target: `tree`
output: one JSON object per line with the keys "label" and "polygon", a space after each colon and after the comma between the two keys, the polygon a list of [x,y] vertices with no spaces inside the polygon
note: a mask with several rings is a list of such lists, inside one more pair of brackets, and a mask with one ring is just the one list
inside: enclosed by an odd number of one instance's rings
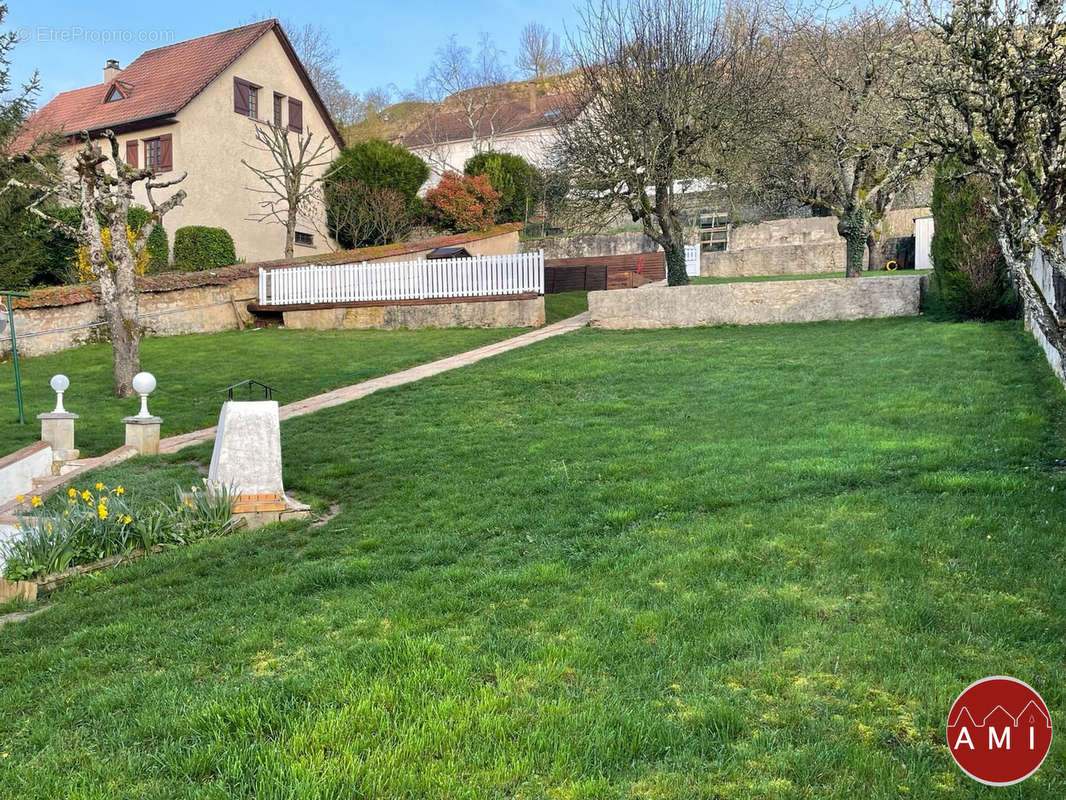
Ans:
{"label": "tree", "polygon": [[387,243],[405,234],[413,223],[413,217],[419,205],[417,192],[429,176],[429,169],[422,160],[402,147],[377,139],[369,139],[345,148],[329,168],[330,178],[324,183],[329,227],[344,248]]}
{"label": "tree", "polygon": [[498,210],[499,196],[485,175],[470,176],[446,171],[437,186],[426,193],[426,205],[440,227],[458,231],[484,230],[493,224]]}
{"label": "tree", "polygon": [[519,40],[519,53],[515,64],[522,74],[532,78],[540,78],[561,72],[564,64],[557,36],[546,27],[536,22],[530,22],[522,29]]}
{"label": "tree", "polygon": [[308,224],[318,227],[317,221],[324,207],[320,183],[330,175],[325,169],[330,163],[333,146],[332,140],[326,134],[317,140],[312,132],[298,133],[279,126],[256,124],[254,148],[269,156],[266,167],[255,166],[242,158],[242,162],[261,183],[248,189],[263,196],[258,206],[263,210],[251,216],[255,221],[285,225],[285,237],[284,258],[293,258],[297,220],[302,217]]}
{"label": "tree", "polygon": [[774,111],[766,92],[775,71],[775,57],[764,45],[762,20],[757,13],[694,0],[631,0],[619,4],[592,0],[582,14],[581,30],[572,45],[576,71],[568,86],[574,102],[561,116],[554,162],[570,176],[570,205],[595,224],[604,225],[624,209],[665,252],[669,284],[688,283],[685,266],[680,180],[723,176],[739,149],[759,134]]}
{"label": "tree", "polygon": [[923,130],[923,144],[935,156],[954,156],[964,169],[987,180],[988,208],[994,222],[998,241],[1027,322],[1038,327],[1052,348],[1066,355],[1066,331],[1033,282],[1029,268],[1034,251],[1040,247],[1057,283],[1066,280],[1066,260],[1059,239],[1066,226],[1066,23],[1063,0],[1012,0],[1000,4],[981,0],[958,0],[946,6],[929,1],[908,9],[920,32],[924,57],[916,64],[917,89],[913,100],[921,117],[929,121]]}
{"label": "tree", "polygon": [[333,45],[329,31],[324,27],[307,23],[298,26],[286,20],[284,27],[293,46],[310,79],[335,123],[342,129],[363,119],[366,113],[366,102],[357,94],[346,88],[341,80],[337,60],[339,52]]}
{"label": "tree", "polygon": [[507,222],[526,221],[534,209],[540,192],[540,185],[543,180],[538,170],[523,158],[515,154],[486,151],[471,157],[464,166],[464,173],[468,175],[486,175],[494,189],[499,193],[499,208],[495,222]]}
{"label": "tree", "polygon": [[[140,369],[139,342],[142,329],[138,320],[137,264],[150,236],[168,212],[182,203],[186,196],[185,190],[177,190],[164,202],[157,202],[152,192],[174,186],[185,179],[186,173],[172,179],[158,181],[152,169],[132,167],[120,157],[118,138],[108,129],[103,136],[109,146],[107,154],[86,130],[81,135],[85,143],[76,151],[71,169],[58,161],[32,160],[38,173],[34,187],[39,197],[27,208],[54,229],[65,234],[86,249],[91,274],[99,283],[100,298],[108,326],[113,354],[113,378],[116,397],[133,396],[132,378]],[[143,183],[150,210],[137,235],[128,239],[129,217],[135,185]],[[50,202],[77,206],[80,216],[77,226],[66,221],[63,216],[50,211]],[[10,180],[8,186],[26,187],[30,184]],[[108,241],[105,245],[103,231],[108,230]]]}
{"label": "tree", "polygon": [[442,123],[452,114],[459,114],[470,137],[471,147],[475,153],[493,148],[501,102],[505,97],[503,86],[510,78],[503,64],[503,55],[487,33],[479,36],[477,51],[459,43],[454,34],[436,52],[435,59],[422,83],[425,94],[434,104],[421,128],[430,144],[421,151],[428,160],[441,171],[457,168],[447,161],[447,147],[448,133],[442,129]]}
{"label": "tree", "polygon": [[846,276],[860,276],[867,251],[871,268],[883,262],[876,229],[898,193],[925,164],[912,148],[913,123],[902,95],[907,82],[906,49],[910,44],[906,22],[873,4],[840,17],[838,6],[818,6],[793,12],[781,37],[785,54],[782,87],[790,111],[779,119],[773,144],[763,167],[770,193],[778,192],[832,214],[838,219],[838,231],[847,243]]}

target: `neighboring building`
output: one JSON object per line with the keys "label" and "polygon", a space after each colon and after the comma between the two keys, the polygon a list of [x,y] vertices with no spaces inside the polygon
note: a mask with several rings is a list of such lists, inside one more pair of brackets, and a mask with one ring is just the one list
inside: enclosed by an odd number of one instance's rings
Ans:
{"label": "neighboring building", "polygon": [[551,148],[555,141],[554,127],[567,112],[571,99],[569,94],[553,94],[538,96],[532,88],[527,100],[509,99],[493,103],[478,115],[473,126],[464,111],[439,111],[431,115],[412,131],[400,139],[400,144],[423,159],[430,168],[430,177],[422,187],[423,191],[435,187],[444,171],[462,172],[466,161],[478,152],[491,150],[519,155],[537,167],[548,167]]}
{"label": "neighboring building", "polygon": [[[188,193],[183,205],[166,214],[164,223],[172,244],[176,228],[189,225],[224,226],[233,236],[238,257],[252,262],[283,257],[285,244],[284,225],[255,221],[264,195],[251,190],[263,186],[241,160],[266,169],[274,164],[269,153],[255,149],[255,123],[285,125],[290,131],[325,136],[331,145],[330,160],[343,145],[341,136],[277,20],[272,19],[147,51],[122,70],[116,61],[107,61],[102,83],[61,93],[30,118],[16,145],[27,149],[35,138],[46,133],[68,134],[66,154],[78,146],[78,134],[84,130],[97,137],[110,128],[118,137],[121,155],[131,164],[152,168],[164,178],[189,173],[179,187]],[[296,254],[328,252],[337,246],[327,238],[324,207],[299,220],[296,238]],[[148,206],[143,184],[138,184],[135,202]],[[167,197],[172,190],[159,190],[157,200]]]}

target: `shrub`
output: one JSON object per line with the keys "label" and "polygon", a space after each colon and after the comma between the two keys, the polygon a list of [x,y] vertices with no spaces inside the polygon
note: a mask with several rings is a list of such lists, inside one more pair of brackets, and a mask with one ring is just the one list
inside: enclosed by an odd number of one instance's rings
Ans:
{"label": "shrub", "polygon": [[[360,238],[360,228],[350,229],[352,186],[359,186],[364,193],[374,190],[387,190],[398,193],[405,200],[404,219],[397,217],[397,229],[411,226],[419,210],[418,191],[429,175],[429,169],[421,159],[403,148],[380,139],[369,139],[344,149],[330,166],[330,177],[325,184],[328,224],[330,231],[342,246],[348,248],[373,244],[390,243],[394,238],[381,241],[380,237]],[[386,192],[372,192],[377,198],[388,196]]]}
{"label": "shrub", "polygon": [[495,220],[499,204],[499,195],[485,175],[470,176],[448,171],[443,174],[440,183],[426,194],[426,203],[429,215],[437,226],[450,230],[461,231],[483,230],[491,226]]}
{"label": "shrub", "polygon": [[231,495],[225,491],[200,491],[195,488],[188,493],[176,488],[174,504],[140,505],[129,498],[122,486],[110,488],[98,482],[92,489],[68,488],[65,506],[46,507],[39,497],[17,498],[23,509],[18,514],[19,536],[3,545],[4,575],[8,580],[25,580],[143,548],[147,551],[156,546],[175,546],[211,536],[225,535],[233,528]]}
{"label": "shrub", "polygon": [[937,292],[945,312],[959,319],[995,320],[1013,317],[1017,314],[1017,301],[1011,286],[1006,263],[999,247],[995,229],[986,199],[988,187],[982,180],[973,176],[960,177],[958,165],[947,163],[938,169],[934,184],[932,203],[935,226],[931,249]]}
{"label": "shrub", "polygon": [[414,222],[411,205],[399,191],[385,187],[368,186],[360,181],[347,181],[333,184],[331,207],[335,229],[344,232],[343,243],[358,247],[389,244],[402,238],[412,229]]}
{"label": "shrub", "polygon": [[469,175],[486,175],[494,189],[499,193],[499,209],[496,216],[496,222],[526,221],[535,210],[543,182],[540,172],[522,157],[517,155],[490,151],[477,154],[468,160],[464,166],[464,174]]}
{"label": "shrub", "polygon": [[185,226],[177,229],[174,240],[174,268],[183,271],[192,271],[207,270],[229,266],[237,262],[234,244],[231,236],[226,229],[218,227],[196,226]]}
{"label": "shrub", "polygon": [[[146,250],[148,255],[147,272],[160,272],[169,269],[169,243],[165,228],[161,225],[157,225],[149,236],[146,245]],[[134,206],[130,208],[127,220],[129,228],[134,232],[139,234],[150,213],[148,209],[138,206]]]}

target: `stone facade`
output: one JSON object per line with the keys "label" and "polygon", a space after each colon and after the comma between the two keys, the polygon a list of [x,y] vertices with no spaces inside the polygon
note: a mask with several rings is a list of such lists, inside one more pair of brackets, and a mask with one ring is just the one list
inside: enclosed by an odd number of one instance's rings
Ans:
{"label": "stone facade", "polygon": [[521,242],[521,252],[535,252],[543,250],[545,259],[592,257],[659,251],[659,246],[643,233],[634,231],[609,234],[595,234],[575,236],[554,236],[528,240]]}
{"label": "stone facade", "polygon": [[660,328],[806,322],[918,315],[924,277],[915,275],[900,276],[846,279],[842,278],[733,283],[674,287],[653,287],[607,292],[589,292],[591,326],[614,329]]}
{"label": "stone facade", "polygon": [[286,328],[325,330],[344,328],[355,329],[436,328],[467,327],[539,327],[545,323],[544,297],[466,302],[425,303],[401,305],[385,305],[284,311],[284,324]]}

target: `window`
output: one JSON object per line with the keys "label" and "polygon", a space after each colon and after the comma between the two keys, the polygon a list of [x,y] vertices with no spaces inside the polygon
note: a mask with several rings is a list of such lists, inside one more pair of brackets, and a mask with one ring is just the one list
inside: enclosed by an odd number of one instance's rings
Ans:
{"label": "window", "polygon": [[288,126],[289,130],[299,133],[303,132],[302,117],[302,103],[298,100],[289,97],[288,106]]}
{"label": "window", "polygon": [[239,78],[234,78],[234,112],[252,118],[258,118],[258,91],[261,87]]}
{"label": "window", "polygon": [[294,237],[294,243],[298,245],[309,246],[313,246],[314,244],[313,235],[309,233],[298,231],[296,231]]}
{"label": "window", "polygon": [[273,95],[273,122],[274,126],[279,128],[282,127],[283,104],[284,96],[275,92]]}
{"label": "window", "polygon": [[156,173],[163,173],[172,169],[172,138],[170,134],[144,140],[144,166]]}
{"label": "window", "polygon": [[699,232],[701,252],[723,251],[727,249],[729,228],[728,215],[720,212],[701,213],[699,220]]}
{"label": "window", "polygon": [[125,99],[125,96],[117,85],[115,85],[109,91],[105,99],[105,103],[108,103],[120,100]]}

